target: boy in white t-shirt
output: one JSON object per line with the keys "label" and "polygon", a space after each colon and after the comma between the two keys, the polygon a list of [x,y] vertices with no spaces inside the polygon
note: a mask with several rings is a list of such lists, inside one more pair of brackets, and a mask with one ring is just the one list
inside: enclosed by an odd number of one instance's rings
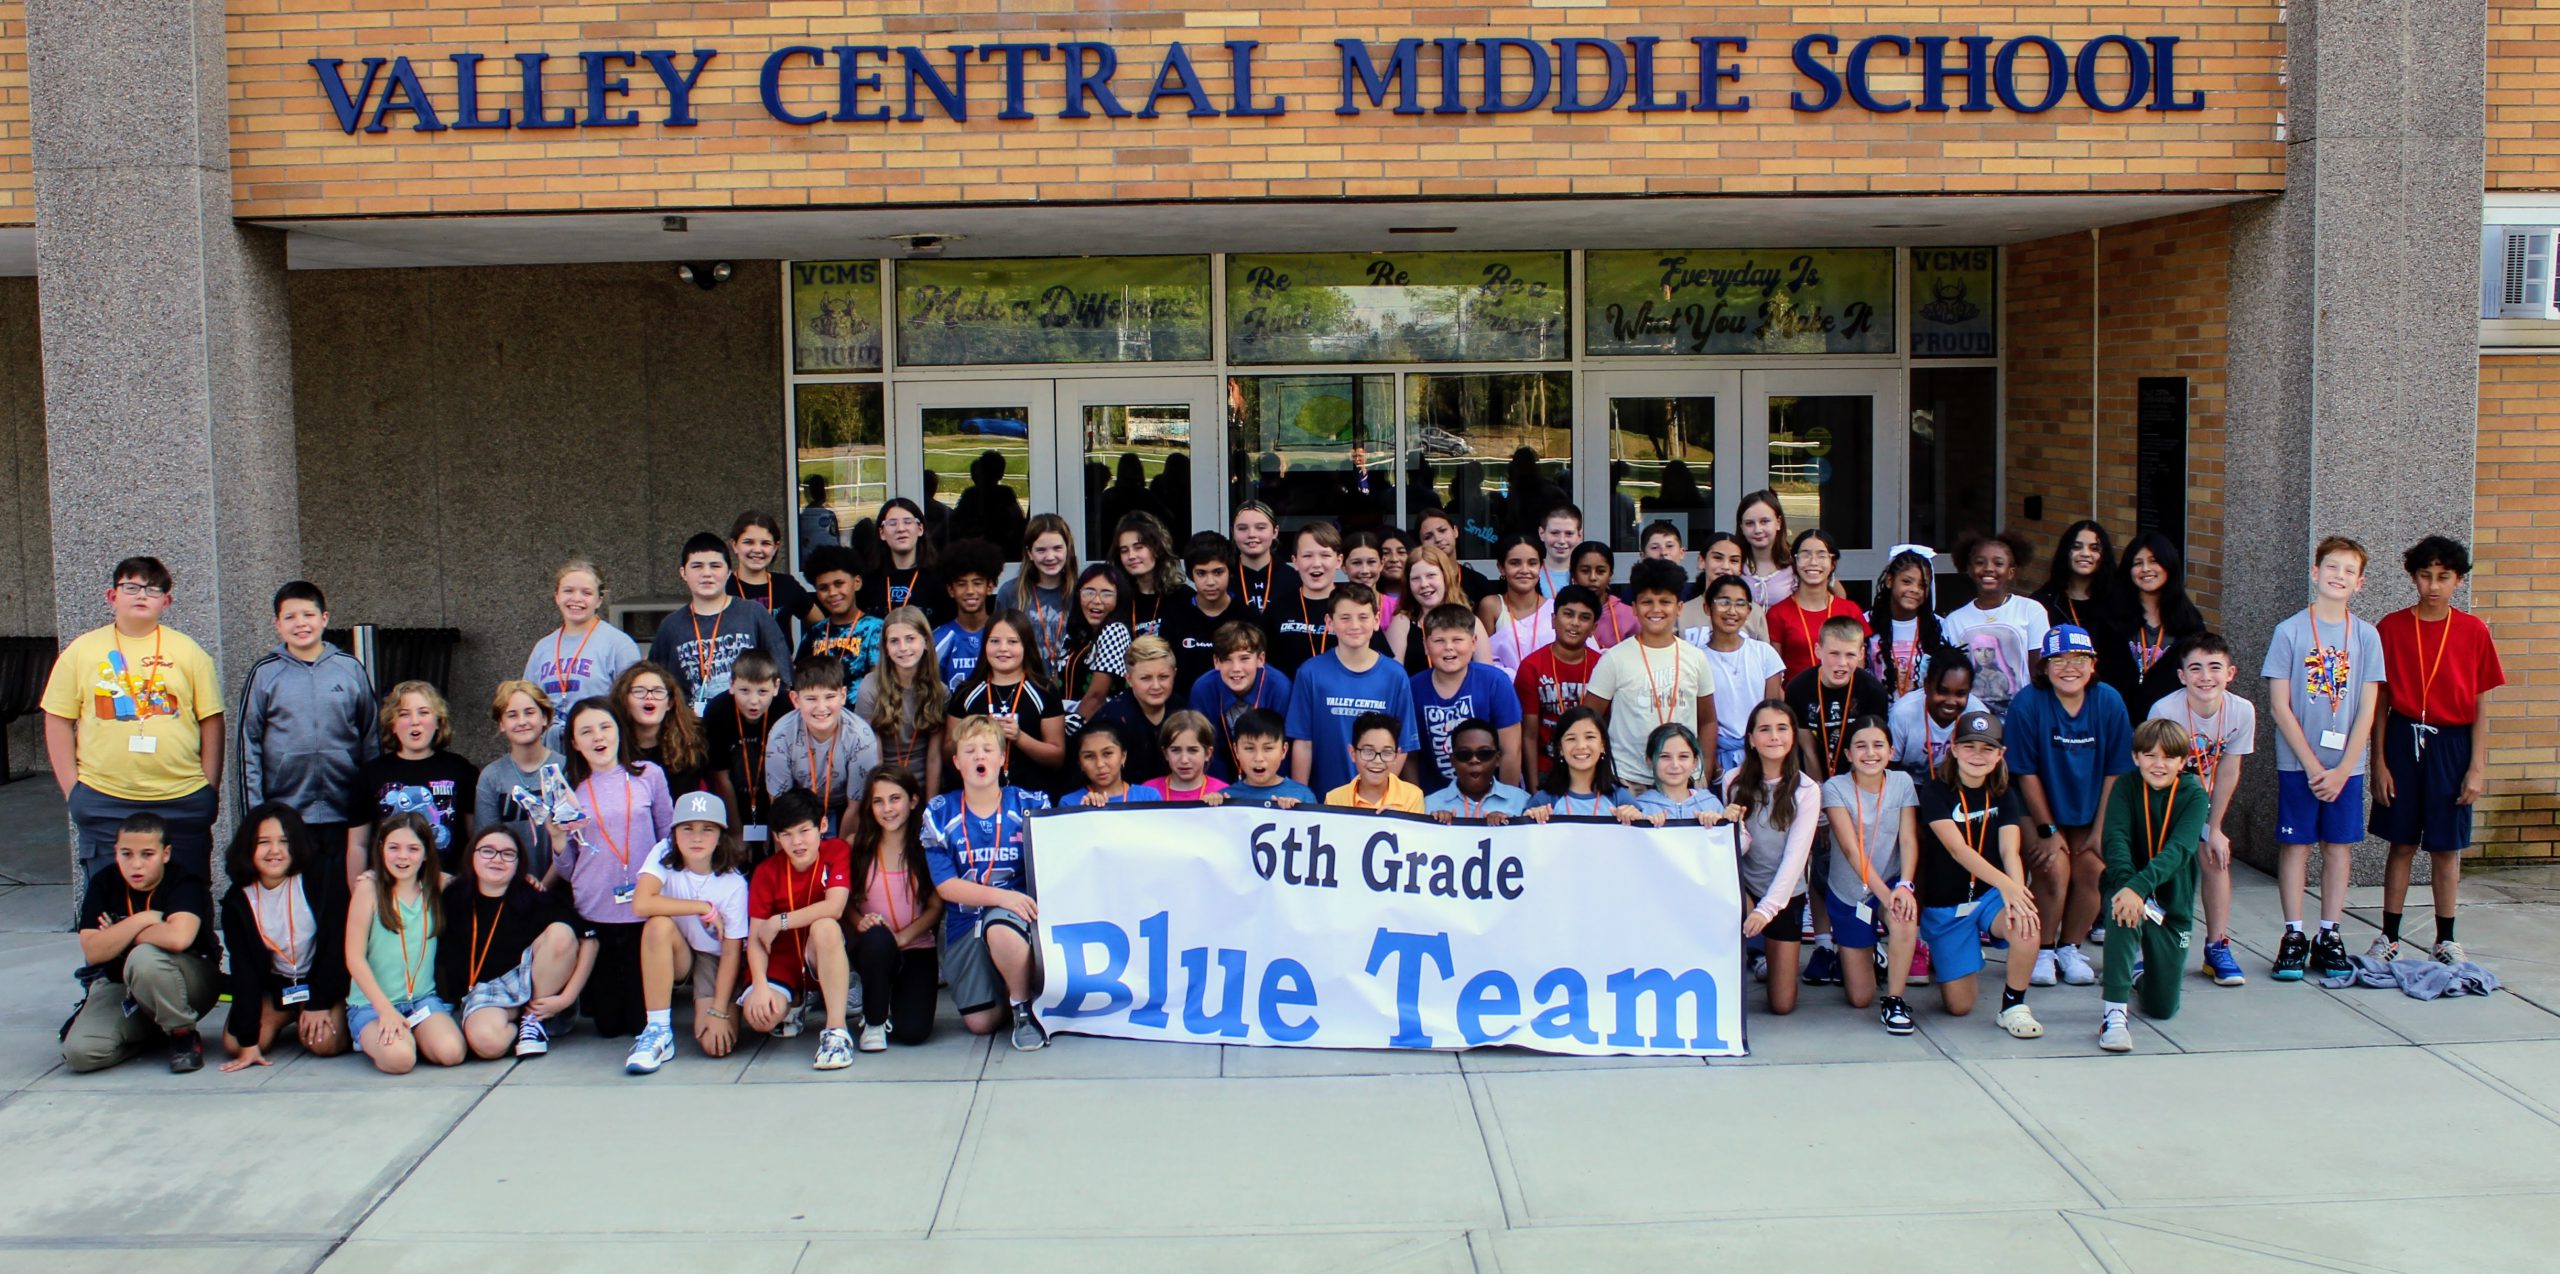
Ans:
{"label": "boy in white t-shirt", "polygon": [[2017,572],[2028,563],[2031,553],[2023,539],[2006,529],[1993,536],[1974,540],[1959,547],[1959,557],[1976,588],[1975,598],[1942,618],[1941,630],[1945,644],[1966,654],[1974,664],[1973,692],[1993,713],[2004,714],[2013,695],[2031,683],[2042,664],[2038,652],[2051,622],[2042,603],[2011,593]]}
{"label": "boy in white t-shirt", "polygon": [[[1703,734],[1716,728],[1714,684],[1705,653],[1674,635],[1685,580],[1679,567],[1657,559],[1638,561],[1629,574],[1639,629],[1634,638],[1611,647],[1596,663],[1580,703],[1601,716],[1619,781],[1637,792],[1654,786],[1652,765],[1645,746],[1658,726],[1677,722]],[[1702,781],[1711,783],[1717,772],[1701,767]]]}
{"label": "boy in white t-shirt", "polygon": [[2231,840],[2224,828],[2225,816],[2239,786],[2243,761],[2253,752],[2256,723],[2254,704],[2227,690],[2238,669],[2230,647],[2220,635],[2206,632],[2188,640],[2180,653],[2177,674],[2184,690],[2157,700],[2147,718],[2178,721],[2192,736],[2188,771],[2198,778],[2211,800],[2205,831],[2199,841],[2200,899],[2207,935],[2202,962],[2217,986],[2241,986],[2246,978],[2229,945]]}
{"label": "boy in white t-shirt", "polygon": [[742,963],[742,943],[748,932],[748,883],[741,870],[746,858],[742,842],[730,828],[726,803],[710,792],[691,792],[676,801],[670,838],[653,848],[638,878],[632,909],[643,923],[640,945],[645,1025],[625,1063],[626,1074],[649,1075],[673,1059],[672,988],[679,969],[690,970],[694,993],[694,1036],[707,1057],[726,1057],[738,1039],[732,1007]]}

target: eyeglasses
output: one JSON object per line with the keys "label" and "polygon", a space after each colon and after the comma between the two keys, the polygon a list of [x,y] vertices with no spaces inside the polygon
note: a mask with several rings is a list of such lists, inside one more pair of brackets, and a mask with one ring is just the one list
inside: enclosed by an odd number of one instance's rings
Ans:
{"label": "eyeglasses", "polygon": [[492,862],[512,862],[518,860],[519,854],[515,848],[496,846],[484,846],[475,849],[475,856],[480,860]]}
{"label": "eyeglasses", "polygon": [[1354,749],[1355,757],[1362,762],[1392,761],[1398,754],[1398,749],[1391,747],[1382,748],[1376,747],[1359,747]]}
{"label": "eyeglasses", "polygon": [[660,687],[633,686],[628,692],[628,697],[636,701],[661,701],[669,699],[671,695],[667,689]]}
{"label": "eyeglasses", "polygon": [[1470,763],[1496,760],[1499,754],[1498,748],[1488,747],[1480,748],[1452,748],[1450,755],[1453,761]]}
{"label": "eyeglasses", "polygon": [[159,598],[168,596],[170,590],[159,586],[127,581],[115,584],[113,590],[122,596]]}
{"label": "eyeglasses", "polygon": [[1753,604],[1752,600],[1747,598],[1734,598],[1726,597],[1716,599],[1711,603],[1714,608],[1721,610],[1748,610]]}
{"label": "eyeglasses", "polygon": [[1816,546],[1808,546],[1796,551],[1793,556],[1796,560],[1827,559],[1836,555],[1830,550]]}

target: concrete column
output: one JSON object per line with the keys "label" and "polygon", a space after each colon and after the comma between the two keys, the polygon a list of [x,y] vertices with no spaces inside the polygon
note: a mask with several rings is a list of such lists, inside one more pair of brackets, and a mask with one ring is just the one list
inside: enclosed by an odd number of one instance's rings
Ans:
{"label": "concrete column", "polygon": [[[2351,536],[2374,554],[2357,612],[2370,620],[2415,600],[2398,562],[2402,549],[2429,532],[2470,538],[2476,465],[2478,240],[2485,162],[2486,0],[2296,0],[2289,8],[2287,193],[2241,210],[2235,219],[2232,258],[2225,621],[2253,698],[2264,698],[2258,666],[2275,625],[2308,602],[2311,547],[2326,534]],[[2273,864],[2273,729],[2267,724],[2250,774],[2244,856]],[[2374,843],[2358,858],[2358,881],[2379,880],[2381,847]]]}
{"label": "concrete column", "polygon": [[53,533],[54,618],[65,637],[104,622],[107,574],[119,557],[146,552],[164,559],[178,578],[170,622],[200,640],[223,670],[227,694],[274,635],[264,603],[274,587],[299,573],[298,499],[283,235],[232,221],[223,5],[217,0],[28,0],[27,23],[45,420]]}

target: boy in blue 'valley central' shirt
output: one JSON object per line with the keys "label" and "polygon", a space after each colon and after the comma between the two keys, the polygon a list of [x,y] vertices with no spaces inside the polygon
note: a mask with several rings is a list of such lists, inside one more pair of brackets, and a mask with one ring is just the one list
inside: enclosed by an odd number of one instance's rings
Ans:
{"label": "boy in blue 'valley central' shirt", "polygon": [[1329,792],[1353,779],[1353,724],[1364,712],[1386,713],[1401,722],[1400,749],[1408,753],[1419,750],[1410,683],[1401,666],[1383,659],[1370,645],[1378,625],[1376,593],[1366,586],[1354,582],[1338,585],[1329,601],[1329,624],[1334,648],[1304,663],[1296,674],[1285,727],[1292,744],[1290,765],[1292,778],[1318,792]]}
{"label": "boy in blue 'valley central' shirt", "polygon": [[1474,660],[1478,620],[1465,606],[1445,602],[1417,617],[1431,667],[1411,677],[1411,689],[1425,747],[1408,761],[1408,776],[1428,794],[1449,787],[1456,774],[1451,758],[1451,741],[1456,725],[1474,718],[1487,722],[1496,730],[1503,778],[1516,782],[1519,777],[1522,718],[1520,699],[1511,679],[1494,665]]}
{"label": "boy in blue 'valley central' shirt", "polygon": [[942,968],[956,1006],[972,1034],[990,1034],[1004,1023],[1010,1004],[1013,1047],[1026,1051],[1044,1047],[1049,1039],[1028,1003],[1039,980],[1039,948],[1031,930],[1037,910],[1022,870],[1026,815],[1051,805],[1046,794],[1000,785],[1007,750],[1003,723],[992,715],[964,719],[953,728],[954,765],[961,779],[961,791],[941,794],[928,803],[919,831],[936,888],[946,907]]}
{"label": "boy in blue 'valley central' shirt", "polygon": [[2094,984],[2097,976],[2075,941],[2098,919],[2102,870],[2098,824],[2118,776],[2133,771],[2130,716],[2114,688],[2096,682],[2096,645],[2085,629],[2066,624],[2049,627],[2041,647],[2048,685],[2031,685],[2016,693],[2006,717],[2007,761],[2032,824],[2024,843],[2041,920],[2040,947],[2030,985],[2053,986],[2057,976],[2073,985]]}

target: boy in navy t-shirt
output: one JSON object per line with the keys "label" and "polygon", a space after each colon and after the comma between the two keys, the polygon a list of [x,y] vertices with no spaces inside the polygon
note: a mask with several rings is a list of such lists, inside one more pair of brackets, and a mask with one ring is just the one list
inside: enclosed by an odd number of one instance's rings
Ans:
{"label": "boy in navy t-shirt", "polygon": [[2133,770],[2130,717],[2115,689],[2096,681],[2096,645],[2087,630],[2066,624],[2050,626],[2039,648],[2048,683],[2019,689],[2006,714],[2007,762],[2031,825],[2026,843],[2042,925],[2031,985],[2050,986],[2059,978],[2073,985],[2092,985],[2097,977],[2075,941],[2098,917],[2103,859],[2100,853],[2099,824],[2117,778]]}
{"label": "boy in navy t-shirt", "polygon": [[[1212,753],[1209,773],[1222,781],[1233,782],[1238,776],[1234,757],[1237,723],[1244,714],[1257,709],[1276,714],[1286,712],[1294,685],[1287,674],[1268,666],[1265,653],[1266,639],[1263,627],[1251,620],[1233,620],[1219,626],[1214,639],[1215,659],[1212,668],[1194,681],[1187,690],[1187,705],[1216,724],[1223,745]],[[1285,747],[1279,767],[1286,764]]]}
{"label": "boy in navy t-shirt", "polygon": [[1269,710],[1250,707],[1239,714],[1228,729],[1237,776],[1211,803],[1234,801],[1262,804],[1284,809],[1319,803],[1312,789],[1282,774],[1291,752],[1281,716]]}
{"label": "boy in navy t-shirt", "polygon": [[1032,929],[1038,915],[1023,868],[1026,815],[1051,806],[1047,794],[1001,785],[1007,749],[1002,721],[990,715],[965,719],[952,729],[955,764],[962,790],[944,793],[928,802],[920,832],[936,888],[946,912],[942,959],[944,976],[967,1028],[974,1034],[992,1034],[1011,1015],[1013,1047],[1026,1051],[1045,1047],[1049,1038],[1029,1004],[1039,981],[1039,946]]}
{"label": "boy in navy t-shirt", "polygon": [[1353,779],[1353,724],[1362,713],[1381,712],[1401,722],[1400,750],[1409,753],[1419,750],[1410,681],[1400,666],[1383,658],[1370,645],[1378,625],[1376,593],[1355,581],[1336,585],[1329,600],[1328,620],[1334,648],[1302,665],[1296,676],[1285,725],[1292,743],[1291,778],[1319,792],[1329,792]]}
{"label": "boy in navy t-shirt", "polygon": [[1409,679],[1424,747],[1408,759],[1408,778],[1429,794],[1452,784],[1457,774],[1450,755],[1454,728],[1468,720],[1480,720],[1494,727],[1501,752],[1500,776],[1515,786],[1519,780],[1523,712],[1512,680],[1496,666],[1474,660],[1478,621],[1467,607],[1447,601],[1419,617],[1430,667]]}

